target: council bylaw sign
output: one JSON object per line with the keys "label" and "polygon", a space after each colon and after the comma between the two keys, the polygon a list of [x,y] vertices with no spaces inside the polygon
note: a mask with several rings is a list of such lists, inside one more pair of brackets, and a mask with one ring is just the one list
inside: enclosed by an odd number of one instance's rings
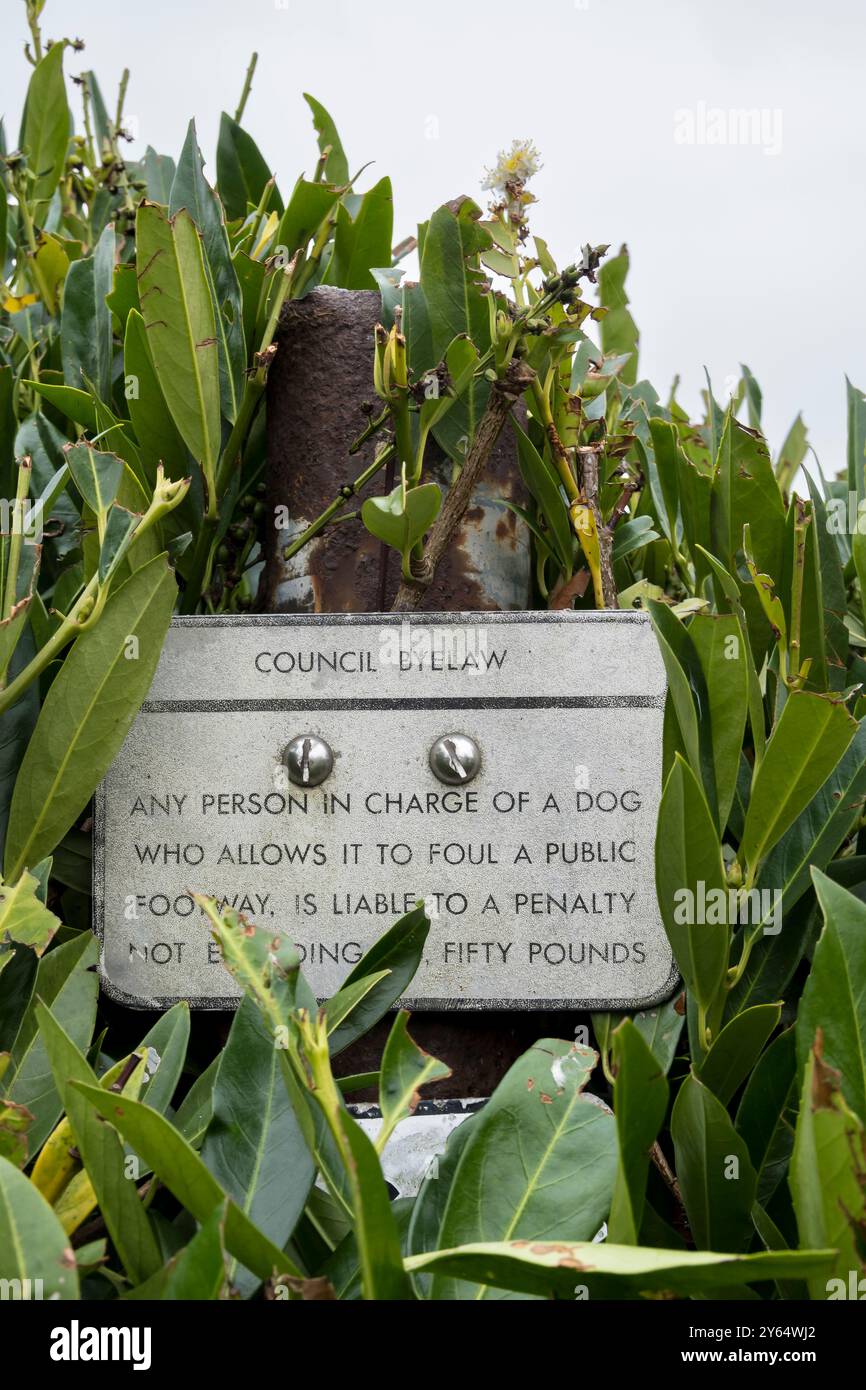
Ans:
{"label": "council bylaw sign", "polygon": [[677,979],[654,893],[654,836],[661,786],[665,669],[645,614],[562,613],[294,616],[177,619],[171,627],[150,694],[97,796],[94,898],[104,986],[115,998],[137,1007],[162,1008],[182,998],[205,1008],[233,1007],[238,996],[192,894],[205,893],[241,912],[252,923],[286,934],[301,952],[306,976],[320,998],[331,994],[379,935],[423,898],[432,921],[426,952],[406,1003],[415,1008],[643,1008],[668,998]]}

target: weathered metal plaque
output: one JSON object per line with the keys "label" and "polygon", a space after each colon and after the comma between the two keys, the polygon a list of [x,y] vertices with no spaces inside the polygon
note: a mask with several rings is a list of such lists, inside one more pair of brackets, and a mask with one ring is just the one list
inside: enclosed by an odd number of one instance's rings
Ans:
{"label": "weathered metal plaque", "polygon": [[283,616],[176,620],[169,633],[150,695],[97,796],[94,898],[105,988],[133,1007],[163,1007],[183,997],[204,1008],[232,1007],[236,994],[191,893],[207,893],[292,938],[316,993],[328,996],[380,934],[423,897],[433,922],[426,953],[407,1002],[416,1009],[639,1008],[669,997],[677,978],[655,899],[653,845],[660,791],[665,674],[649,621],[640,613],[565,614]]}

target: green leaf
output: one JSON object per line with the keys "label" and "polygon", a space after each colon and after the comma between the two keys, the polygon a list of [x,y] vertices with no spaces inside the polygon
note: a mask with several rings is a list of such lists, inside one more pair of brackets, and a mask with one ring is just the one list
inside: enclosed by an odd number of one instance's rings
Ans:
{"label": "green leaf", "polygon": [[169,200],[171,187],[176,171],[175,161],[169,156],[159,154],[148,144],[143,158],[135,167],[136,173],[146,184],[148,198],[152,201],[167,206]]}
{"label": "green leaf", "polygon": [[49,382],[24,380],[22,383],[44,399],[62,414],[75,422],[91,433],[96,432],[96,413],[93,399],[88,391],[64,385],[54,384]]}
{"label": "green leaf", "polygon": [[[768,575],[776,584],[780,582],[785,539],[785,509],[765,442],[759,434],[739,423],[729,411],[726,417],[719,449],[717,477],[714,482],[712,503],[714,543],[712,549],[732,574],[737,572],[737,553],[742,551],[744,525],[749,525],[754,558],[758,571]],[[762,647],[769,642],[770,629],[760,614],[757,594],[753,587],[745,586],[743,597],[753,641]]]}
{"label": "green leaf", "polygon": [[122,263],[115,265],[111,292],[107,298],[107,303],[113,314],[120,337],[124,335],[129,314],[133,309],[140,314],[140,304],[138,291],[137,270],[134,263]]}
{"label": "green leaf", "polygon": [[[772,905],[761,924],[762,929],[770,928],[772,933],[757,940],[743,976],[730,995],[728,1010],[734,1012],[757,1003],[769,1002],[783,994],[802,954],[810,914],[798,914],[796,922],[792,910],[811,886],[811,868],[825,869],[854,826],[866,788],[866,724],[861,722],[854,739],[827,781],[763,862],[757,884],[758,891],[772,893]],[[798,944],[796,928],[798,923],[802,926]]]}
{"label": "green leaf", "polygon": [[[561,1040],[542,1040],[516,1061],[474,1122],[451,1188],[438,1239],[441,1248],[469,1243],[520,1240],[592,1238],[608,1215],[616,1170],[616,1128],[614,1118],[581,1094],[597,1059],[594,1051]],[[490,1296],[486,1288],[438,1277],[431,1292],[434,1299],[472,1299]]]}
{"label": "green leaf", "polygon": [[[243,315],[243,327],[245,342],[254,350],[261,341],[261,314],[267,303],[267,295],[271,287],[268,272],[263,262],[255,260],[240,247],[233,255],[233,263],[241,290]],[[265,291],[266,280],[269,285]]]}
{"label": "green leaf", "polygon": [[37,1002],[36,1015],[41,1035],[48,1054],[55,1083],[71,1127],[76,1146],[93,1188],[102,1217],[126,1272],[133,1283],[138,1283],[152,1276],[161,1265],[160,1251],[146,1211],[142,1205],[136,1186],[126,1173],[124,1150],[115,1130],[103,1123],[72,1083],[77,1082],[98,1088],[98,1080],[81,1052],[49,1008]]}
{"label": "green leaf", "polygon": [[361,959],[343,983],[343,990],[373,974],[388,971],[388,975],[358,1004],[349,1016],[329,1038],[330,1053],[333,1058],[370,1030],[405,993],[421,962],[431,925],[423,906],[419,905],[381,936]]}
{"label": "green leaf", "polygon": [[[195,1080],[178,1108],[174,1118],[175,1127],[185,1140],[192,1146],[197,1145],[203,1138],[207,1130],[213,1111],[213,1095],[221,1054],[217,1054],[210,1064]],[[149,1098],[148,1103],[153,1105],[153,1101]]]}
{"label": "green leaf", "polygon": [[735,790],[748,706],[748,668],[750,654],[736,615],[696,614],[689,624],[688,632],[703,670],[708,698],[713,764],[718,807],[718,825],[722,832],[726,826]]}
{"label": "green leaf", "polygon": [[636,324],[628,309],[629,300],[625,290],[625,282],[630,262],[627,248],[623,246],[619,254],[602,263],[599,273],[599,301],[608,311],[601,321],[601,343],[604,356],[626,354],[629,358],[628,366],[621,373],[622,382],[630,385],[637,382],[639,334]]}
{"label": "green leaf", "polygon": [[797,414],[787,434],[778,455],[775,466],[775,472],[781,487],[786,491],[790,490],[808,452],[808,432],[801,414]]}
{"label": "green leaf", "polygon": [[38,958],[42,955],[60,925],[59,919],[45,906],[40,893],[40,884],[34,876],[25,871],[15,883],[4,884],[0,880],[0,953],[7,943],[19,943],[30,947]]}
{"label": "green leaf", "polygon": [[124,373],[127,384],[127,403],[132,423],[150,481],[155,481],[157,466],[162,463],[168,478],[177,482],[189,473],[189,456],[187,448],[173,420],[158,380],[148,345],[146,328],[140,313],[132,309],[127,319],[124,347]]}
{"label": "green leaf", "polygon": [[757,1198],[760,1203],[767,1203],[787,1170],[794,1137],[793,1121],[796,1113],[797,1091],[795,1030],[789,1028],[775,1039],[758,1060],[749,1078],[737,1111],[736,1128],[746,1142],[752,1163],[758,1176]]}
{"label": "green leaf", "polygon": [[748,409],[750,427],[756,430],[760,428],[763,399],[762,392],[759,384],[746,364],[741,364],[742,384],[745,388],[745,393]]}
{"label": "green leaf", "polygon": [[764,758],[755,776],[740,849],[740,857],[752,873],[831,775],[857,732],[857,724],[840,701],[800,690],[790,695],[767,746]]}
{"label": "green leaf", "polygon": [[222,1201],[201,1225],[197,1233],[170,1266],[161,1296],[161,1301],[212,1301],[220,1299],[227,1279],[226,1258],[224,1246],[227,1203]]}
{"label": "green leaf", "polygon": [[664,1074],[668,1074],[674,1059],[685,1019],[684,995],[678,994],[666,1003],[648,1011],[640,1012],[633,1016],[632,1021],[658,1062]]}
{"label": "green leaf", "polygon": [[625,1019],[613,1033],[613,1044],[616,1072],[614,1091],[614,1107],[619,1149],[619,1158],[608,1224],[608,1239],[615,1244],[637,1245],[643,1216],[651,1148],[655,1142],[666,1114],[669,1090],[667,1081],[658,1061],[631,1020]]}
{"label": "green leaf", "polygon": [[401,482],[389,495],[366,498],[360,512],[368,532],[406,557],[416,543],[422,539],[437,517],[442,503],[442,495],[437,483],[423,484],[409,489]]}
{"label": "green leaf", "polygon": [[309,1152],[335,1206],[350,1225],[353,1220],[354,1195],[351,1188],[350,1176],[322,1107],[307,1087],[301,1085],[288,1059],[287,1052],[281,1050],[279,1055],[284,1084]]}
{"label": "green leaf", "polygon": [[142,1086],[139,1099],[161,1113],[165,1113],[171,1101],[181,1076],[186,1056],[190,1032],[190,1009],[186,1001],[181,1001],[165,1013],[150,1030],[142,1041],[137,1051],[149,1054],[147,1074]]}
{"label": "green leaf", "polygon": [[717,821],[717,800],[715,782],[715,760],[712,739],[710,701],[702,665],[689,631],[666,604],[651,599],[647,606],[665,666],[668,683],[669,699],[675,713],[683,747],[694,774],[702,783],[707,802],[713,816]]}
{"label": "green leaf", "polygon": [[334,251],[323,279],[325,283],[352,290],[376,289],[376,282],[371,272],[371,268],[390,264],[393,235],[393,193],[390,179],[385,177],[363,196],[357,214],[353,220],[343,203],[338,209],[334,242]]}
{"label": "green leaf", "polygon": [[100,620],[77,639],[51,686],[20,769],[13,795],[5,854],[5,877],[12,879],[50,853],[86,805],[119,750],[150,687],[176,597],[176,582],[162,555],[136,571],[128,581],[110,595]]}
{"label": "green leaf", "polygon": [[[38,717],[39,707],[39,687],[34,681],[14,705],[5,712],[0,720],[0,864],[5,847],[9,814],[16,778]],[[28,626],[23,631],[7,671],[7,680],[11,681],[23,670],[35,654],[35,645],[32,629]],[[0,1023],[0,1036],[2,1036],[2,1023]]]}
{"label": "green leaf", "polygon": [[332,184],[342,186],[349,182],[349,171],[348,162],[333,120],[326,109],[311,95],[304,93],[304,98],[312,113],[314,126],[317,133],[320,152],[325,157],[324,174],[325,181]]}
{"label": "green leaf", "polygon": [[[457,1167],[475,1123],[475,1115],[468,1115],[449,1133],[444,1152],[435,1156],[428,1168],[414,1203],[407,1235],[406,1247],[407,1253],[414,1255],[435,1251],[438,1247],[440,1227]],[[420,1297],[429,1298],[432,1275],[417,1275],[414,1282]]]}
{"label": "green leaf", "polygon": [[848,421],[847,442],[847,474],[848,490],[855,494],[858,503],[866,497],[866,396],[846,378],[847,417]]}
{"label": "green leaf", "polygon": [[782,910],[787,913],[810,887],[812,867],[824,869],[851,832],[858,817],[860,804],[866,791],[866,722],[860,722],[852,740],[827,779],[781,837],[764,861],[758,879],[759,889],[771,888],[782,893]]}
{"label": "green leaf", "polygon": [[195,122],[191,120],[172,186],[168,211],[172,217],[185,208],[193,218],[202,235],[205,270],[211,295],[218,346],[222,413],[231,424],[236,421],[243,388],[246,363],[241,292],[231,255],[221,204],[204,177],[202,156],[197,143]]}
{"label": "green leaf", "polygon": [[817,897],[824,916],[824,927],[814,952],[811,971],[802,996],[797,1022],[797,1047],[800,1070],[806,1065],[818,1028],[823,1034],[823,1053],[826,1064],[840,1073],[842,1090],[846,1102],[862,1122],[866,1123],[866,904],[816,869],[813,876]]}
{"label": "green leaf", "polygon": [[53,44],[33,70],[28,88],[19,142],[20,148],[28,155],[28,169],[35,177],[29,193],[32,216],[37,223],[43,223],[49,204],[64,170],[69,139],[69,112],[66,97],[63,69],[64,41]]}
{"label": "green leaf", "polygon": [[[213,1091],[213,1115],[201,1153],[202,1160],[221,1186],[256,1226],[281,1248],[286,1244],[304,1208],[314,1176],[314,1167],[281,1078],[277,1043],[252,999],[242,999],[221,1057]],[[231,1263],[228,1276],[244,1296],[252,1294],[260,1281]]]}
{"label": "green leaf", "polygon": [[[327,1280],[338,1300],[357,1301],[362,1298],[362,1275],[357,1240],[353,1231],[349,1230],[343,1237],[337,1247],[317,1272],[317,1277]],[[402,1248],[405,1244],[405,1235],[414,1207],[414,1200],[397,1198],[389,1204]]]}
{"label": "green leaf", "polygon": [[11,1162],[0,1156],[0,1279],[6,1287],[6,1281],[20,1281],[19,1298],[36,1298],[73,1301],[79,1299],[79,1284],[75,1256],[60,1222],[39,1191]]}
{"label": "green leaf", "polygon": [[614,535],[612,552],[614,563],[624,559],[635,552],[661,538],[653,528],[653,518],[644,515],[618,525]]}
{"label": "green leaf", "polygon": [[[823,524],[826,529],[826,513],[822,510],[820,516],[811,504],[801,502],[798,497],[790,505],[788,515],[783,590],[787,592],[786,614],[789,631],[793,626],[793,589],[798,560],[798,544],[796,528],[798,512],[802,513],[805,530],[801,543],[799,560],[802,568],[802,585],[800,605],[800,646],[796,657],[791,655],[792,668],[798,664],[801,670],[810,663],[805,685],[810,690],[827,691],[829,687],[828,644],[825,629],[826,603],[823,592],[823,552],[835,546],[835,537],[825,534],[823,548],[818,528]],[[832,584],[832,570],[827,575]],[[843,683],[837,679],[836,687]]]}
{"label": "green leaf", "polygon": [[657,897],[665,929],[684,981],[697,1002],[706,1010],[713,1004],[727,972],[729,953],[728,912],[722,912],[718,921],[697,921],[700,901],[722,903],[722,897],[710,898],[710,894],[727,894],[720,844],[703,792],[690,766],[677,754],[664,789],[658,819],[655,848]]}
{"label": "green leaf", "polygon": [[[431,368],[442,359],[450,343],[460,335],[467,335],[482,355],[490,345],[490,316],[485,276],[479,264],[480,253],[491,248],[491,237],[479,224],[479,208],[468,198],[463,200],[457,213],[447,206],[437,209],[427,227],[421,256],[420,285],[425,303],[431,361],[416,361],[414,353],[410,358],[414,370],[421,371]],[[486,404],[490,384],[482,379],[472,382],[461,400],[445,419],[437,433],[437,439],[453,456],[457,441],[464,436],[471,441]]]}
{"label": "green leaf", "polygon": [[721,1031],[697,1069],[697,1074],[701,1082],[708,1087],[722,1104],[727,1106],[742,1083],[752,1070],[764,1046],[778,1024],[781,1014],[781,1003],[760,1005],[748,1009],[734,1017]]}
{"label": "green leaf", "polygon": [[113,506],[108,516],[103,542],[100,550],[97,570],[99,583],[103,584],[115,574],[124,559],[132,537],[141,518],[140,514],[132,513],[119,506]]}
{"label": "green leaf", "polygon": [[[229,220],[234,221],[245,217],[249,206],[258,207],[265,189],[271,178],[271,172],[255,142],[230,116],[223,111],[220,122],[216,162],[219,194]],[[264,210],[282,214],[284,208],[275,185],[270,190]]]}
{"label": "green leaf", "polygon": [[410,1300],[414,1297],[411,1284],[403,1268],[400,1236],[391,1206],[388,1190],[375,1148],[363,1130],[345,1110],[338,1111],[338,1121],[351,1155],[351,1165],[348,1174],[353,1194],[354,1230],[359,1252],[363,1295],[366,1301]]}
{"label": "green leaf", "polygon": [[97,517],[100,536],[103,532],[106,516],[117,494],[123,472],[123,461],[115,453],[101,452],[85,442],[67,446],[65,455],[71,476],[79,493],[86,504]]}
{"label": "green leaf", "polygon": [[[298,250],[305,248],[329,217],[333,214],[340,197],[339,190],[326,183],[314,183],[301,178],[297,182],[274,237],[274,247],[282,248],[286,265]],[[250,265],[259,264],[250,260]]]}
{"label": "green leaf", "polygon": [[361,1003],[372,990],[387,977],[388,971],[382,971],[365,977],[342,988],[328,1000],[322,1011],[326,1017],[328,1034],[334,1033]]}
{"label": "green leaf", "polygon": [[139,208],[136,226],[141,307],[154,369],[174,423],[193,456],[201,465],[208,491],[208,501],[214,505],[215,474],[221,439],[219,361],[213,305],[204,263],[203,248],[191,215],[183,211],[170,221],[159,207],[144,202]]}
{"label": "green leaf", "polygon": [[574,546],[572,530],[567,508],[558,481],[542,456],[512,414],[511,423],[518,443],[518,462],[522,478],[527,488],[535,499],[547,525],[546,535],[566,578],[571,577]]}
{"label": "green leaf", "polygon": [[[817,1239],[837,1252],[829,1275],[842,1281],[841,1297],[848,1298],[850,1271],[858,1278],[862,1267],[862,1233],[866,1212],[866,1154],[863,1125],[845,1104],[839,1087],[839,1075],[824,1063],[818,1040],[806,1060],[789,1180],[801,1243],[805,1245]],[[810,1279],[811,1298],[823,1301],[833,1291],[824,1272]]]}
{"label": "green leaf", "polygon": [[0,1032],[0,1081],[11,1060],[9,1054],[15,1042],[31,1001],[39,960],[30,948],[23,946],[14,946],[0,957]]}
{"label": "green leaf", "polygon": [[67,387],[80,389],[91,383],[101,399],[108,403],[111,397],[112,359],[112,315],[105,299],[112,289],[114,268],[115,238],[113,223],[103,230],[92,255],[73,262],[68,273],[64,290],[61,326],[61,350],[64,376]]}
{"label": "green leaf", "polygon": [[640,1298],[657,1291],[668,1291],[690,1297],[703,1293],[712,1295],[715,1289],[788,1277],[819,1277],[827,1273],[835,1253],[830,1250],[767,1252],[748,1255],[677,1251],[599,1243],[556,1240],[549,1243],[539,1241],[485,1242],[408,1257],[405,1263],[410,1274],[434,1273],[439,1278],[480,1283],[542,1298],[574,1299],[577,1290],[586,1290],[589,1298]]}
{"label": "green leaf", "polygon": [[45,1041],[37,1026],[36,999],[51,1008],[56,1019],[77,1046],[85,1050],[90,1044],[96,1013],[98,978],[93,969],[98,955],[98,942],[87,932],[48,952],[39,963],[33,994],[22,1021],[12,1049],[11,1066],[4,1078],[7,1098],[28,1108],[35,1117],[28,1135],[30,1156],[34,1156],[62,1114],[63,1106],[54,1081]]}
{"label": "green leaf", "polygon": [[420,1048],[408,1034],[407,1026],[410,1015],[402,1009],[395,1019],[383,1053],[379,1091],[379,1102],[382,1115],[382,1127],[377,1138],[377,1146],[380,1152],[387,1138],[401,1120],[414,1113],[420,1099],[420,1088],[430,1082],[446,1078],[452,1074],[450,1068]]}
{"label": "green leaf", "polygon": [[[225,1195],[200,1158],[166,1119],[142,1103],[107,1093],[101,1087],[72,1082],[97,1111],[107,1119],[180,1202],[200,1223],[204,1223]],[[229,1198],[225,1221],[225,1246],[238,1260],[264,1280],[270,1279],[275,1271],[299,1278],[299,1272],[293,1262],[258,1229]]]}
{"label": "green leaf", "polygon": [[751,1236],[751,1212],[756,1190],[756,1177],[745,1142],[736,1132],[724,1106],[692,1072],[681,1085],[672,1113],[671,1130],[675,1151],[677,1176],[695,1244],[702,1250],[725,1248],[736,1251],[744,1248]]}

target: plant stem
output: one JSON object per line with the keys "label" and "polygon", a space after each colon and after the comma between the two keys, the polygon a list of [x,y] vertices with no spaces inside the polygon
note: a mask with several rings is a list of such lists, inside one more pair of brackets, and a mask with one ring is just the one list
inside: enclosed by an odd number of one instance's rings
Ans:
{"label": "plant stem", "polygon": [[789,646],[789,683],[799,683],[802,611],[806,550],[806,532],[811,519],[806,513],[804,504],[798,497],[795,502],[794,547],[794,568],[791,605],[791,634]]}
{"label": "plant stem", "polygon": [[117,102],[114,121],[112,131],[115,154],[117,154],[117,146],[116,144],[118,133],[122,127],[124,105],[130,76],[130,72],[128,68],[124,68],[119,85]]}
{"label": "plant stem", "polygon": [[5,596],[0,613],[0,618],[7,620],[11,618],[16,602],[18,572],[23,541],[25,510],[24,503],[29,494],[32,466],[29,458],[24,458],[19,465],[16,493],[14,504],[6,580]]}
{"label": "plant stem", "polygon": [[27,7],[27,17],[33,43],[34,57],[36,63],[40,62],[43,55],[41,34],[38,19],[38,10],[34,4],[28,2]]}
{"label": "plant stem", "polygon": [[83,623],[78,616],[85,608],[89,612],[98,590],[98,576],[94,575],[65,619],[28,665],[0,695],[0,715],[13,706],[23,693],[68,643],[83,630]]}
{"label": "plant stem", "polygon": [[251,59],[246,72],[245,79],[239,103],[236,109],[234,117],[235,122],[239,124],[241,122],[250,93],[253,79],[259,56],[257,52],[253,52]]}
{"label": "plant stem", "polygon": [[419,565],[414,567],[411,580],[404,577],[392,608],[393,612],[415,611],[419,608],[436,572],[438,565],[449,547],[461,523],[507,418],[516,402],[534,379],[534,372],[519,359],[512,363],[505,375],[493,384],[487,406],[460,474],[448,493],[439,516],[433,526]]}
{"label": "plant stem", "polygon": [[594,518],[598,541],[602,592],[600,605],[607,609],[617,610],[618,605],[618,592],[613,570],[612,549],[612,533],[604,524],[599,499],[600,475],[598,446],[592,446],[579,451],[581,457],[585,500]]}
{"label": "plant stem", "polygon": [[321,533],[346,503],[362,489],[395,455],[395,445],[388,445],[376,457],[371,465],[358,476],[352,483],[346,484],[339,494],[310,526],[285,549],[282,556],[285,561],[291,560],[309,543]]}
{"label": "plant stem", "polygon": [[745,972],[753,949],[761,932],[757,931],[744,938],[741,954],[736,966],[728,970],[726,980],[726,989],[731,990],[738,984]]}
{"label": "plant stem", "polygon": [[534,405],[537,410],[538,417],[545,430],[550,444],[554,462],[570,502],[581,500],[581,494],[569,463],[568,457],[557,430],[553,417],[547,395],[536,376],[531,384]]}
{"label": "plant stem", "polygon": [[[97,621],[107,601],[111,585],[110,578],[100,586],[98,572],[92,577],[61,624],[26,667],[5,690],[0,690],[0,715],[13,706],[23,693],[68,643]],[[175,483],[175,492],[170,503],[155,496],[129,540],[127,549],[131,548],[153,525],[182,501],[189,484],[181,490]]]}

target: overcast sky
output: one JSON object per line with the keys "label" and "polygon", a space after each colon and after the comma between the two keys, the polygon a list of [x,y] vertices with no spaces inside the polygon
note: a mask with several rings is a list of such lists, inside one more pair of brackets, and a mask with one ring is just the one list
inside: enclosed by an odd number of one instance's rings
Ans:
{"label": "overcast sky", "polygon": [[[155,0],[123,5],[111,0],[49,0],[42,20],[46,37],[62,37],[64,23],[86,42],[86,53],[68,55],[67,72],[93,66],[112,105],[122,67],[132,68],[127,108],[140,152],[146,143],[177,156],[188,119],[195,115],[211,178],[220,110],[237,104],[249,53],[259,50],[259,66],[244,121],[286,189],[315,159],[314,135],[301,93],[309,90],[333,112],[353,167],[376,160],[367,178],[392,175],[398,240],[440,203],[460,193],[479,194],[484,169],[514,137],[531,137],[542,152],[545,167],[535,182],[534,225],[563,263],[585,242],[628,243],[632,258],[630,298],[642,335],[642,371],[663,395],[678,372],[683,402],[696,410],[706,366],[720,397],[744,360],[764,387],[766,429],[775,449],[800,408],[827,474],[844,467],[844,373],[866,389],[866,284],[862,266],[866,203],[866,124],[863,119],[866,5],[856,0],[549,0]],[[2,104],[14,132],[29,69],[22,58],[9,61],[12,13],[8,13]],[[747,131],[731,113],[759,113]],[[24,39],[23,4],[18,4],[18,31]]]}

